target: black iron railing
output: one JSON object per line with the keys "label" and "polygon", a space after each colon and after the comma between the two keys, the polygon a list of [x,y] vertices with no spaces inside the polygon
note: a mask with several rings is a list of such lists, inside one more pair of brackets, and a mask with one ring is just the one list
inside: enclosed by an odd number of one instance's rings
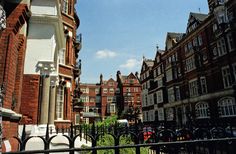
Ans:
{"label": "black iron railing", "polygon": [[[57,128],[55,132],[50,134],[50,129],[48,125],[47,127],[45,136],[36,136],[26,137],[25,127],[24,125],[22,136],[21,138],[15,137],[19,143],[19,151],[11,152],[5,152],[5,154],[16,154],[20,153],[24,154],[33,153],[54,153],[67,152],[73,154],[80,152],[96,154],[103,150],[111,150],[111,153],[122,154],[122,149],[133,148],[136,154],[144,154],[141,148],[147,148],[149,152],[153,151],[157,154],[161,152],[171,154],[185,153],[198,154],[207,154],[205,153],[214,154],[220,153],[229,154],[235,154],[236,148],[236,137],[232,134],[235,132],[229,132],[224,129],[225,128],[217,127],[211,129],[205,128],[197,128],[193,130],[190,130],[186,128],[175,130],[168,129],[162,128],[153,128],[145,126],[138,125],[127,127],[122,127],[117,124],[112,126],[108,126],[100,125],[102,126],[88,125],[82,125],[74,126],[72,125],[68,128]],[[66,139],[68,143],[67,148],[50,149],[51,141],[60,134]],[[44,146],[44,150],[26,150],[27,142],[32,138],[37,138],[41,139]],[[98,145],[98,141],[104,138],[106,135],[110,135],[113,139],[113,142],[109,145]],[[81,141],[83,138],[87,142],[91,142],[91,146],[83,147],[75,147],[76,143]],[[132,142],[132,143],[125,145],[121,143],[120,139],[123,137],[127,137],[129,136]]]}

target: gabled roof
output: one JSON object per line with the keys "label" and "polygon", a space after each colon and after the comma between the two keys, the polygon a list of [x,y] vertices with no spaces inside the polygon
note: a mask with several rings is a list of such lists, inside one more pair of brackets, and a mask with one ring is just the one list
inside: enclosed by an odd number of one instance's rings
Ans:
{"label": "gabled roof", "polygon": [[205,20],[208,16],[208,14],[196,13],[190,12],[190,14],[189,18],[191,18],[191,16],[195,18],[197,20],[201,22]]}
{"label": "gabled roof", "polygon": [[148,68],[153,66],[154,64],[154,60],[149,59],[145,59],[144,57],[141,69],[141,72],[145,71],[147,69],[144,70],[144,65],[145,67],[145,68],[148,67]]}
{"label": "gabled roof", "polygon": [[169,50],[171,48],[183,38],[184,34],[185,33],[179,33],[171,32],[167,32],[166,41],[166,50]]}

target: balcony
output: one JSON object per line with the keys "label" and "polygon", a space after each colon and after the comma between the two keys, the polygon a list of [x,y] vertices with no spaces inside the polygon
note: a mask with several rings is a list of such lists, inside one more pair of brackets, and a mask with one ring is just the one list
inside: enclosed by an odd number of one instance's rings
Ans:
{"label": "balcony", "polygon": [[83,118],[93,118],[100,117],[99,113],[93,112],[83,112],[82,115],[83,113]]}
{"label": "balcony", "polygon": [[74,78],[76,78],[80,76],[81,72],[81,60],[79,60],[79,61],[75,66],[73,70],[74,76]]}
{"label": "balcony", "polygon": [[84,104],[85,103],[81,102],[81,99],[77,97],[75,97],[72,99],[73,103],[73,109],[76,110],[81,110],[79,111],[83,110],[84,106]]}
{"label": "balcony", "polygon": [[82,47],[82,34],[78,34],[80,35],[76,35],[76,38],[74,42],[75,52],[76,58],[78,58],[78,54]]}

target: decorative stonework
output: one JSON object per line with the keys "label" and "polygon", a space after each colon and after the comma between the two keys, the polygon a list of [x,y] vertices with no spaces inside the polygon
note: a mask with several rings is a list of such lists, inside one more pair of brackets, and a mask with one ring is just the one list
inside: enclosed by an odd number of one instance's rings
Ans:
{"label": "decorative stonework", "polygon": [[6,28],[6,14],[2,6],[0,4],[0,31],[1,31]]}
{"label": "decorative stonework", "polygon": [[44,75],[47,76],[51,74],[53,72],[55,72],[56,68],[55,70],[54,62],[52,61],[39,61],[37,65],[37,69],[35,70],[40,71],[40,74],[44,76]]}

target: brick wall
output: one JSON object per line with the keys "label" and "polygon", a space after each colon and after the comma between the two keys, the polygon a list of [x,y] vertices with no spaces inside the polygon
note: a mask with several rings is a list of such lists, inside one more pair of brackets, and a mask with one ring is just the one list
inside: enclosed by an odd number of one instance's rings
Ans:
{"label": "brick wall", "polygon": [[38,115],[39,101],[38,103],[39,95],[40,77],[39,75],[24,75],[23,80],[23,85],[22,89],[24,89],[22,92],[21,102],[21,106],[20,111],[23,116],[21,123],[30,124],[37,124]]}
{"label": "brick wall", "polygon": [[[6,8],[4,8],[9,15],[7,17],[7,25],[6,29],[2,31],[0,41],[0,84],[4,84],[6,93],[4,98],[3,107],[14,111],[19,114],[19,108],[21,104],[20,97],[22,83],[23,73],[24,54],[25,54],[26,39],[24,35],[20,34],[21,27],[25,24],[28,19],[26,13],[28,10],[26,5],[22,4],[15,4],[10,10],[7,6],[12,6],[11,4],[6,2]],[[3,116],[2,127],[3,125],[3,140],[8,140],[10,143],[12,151],[18,149],[17,141],[11,137],[18,135],[18,125],[19,119],[14,120],[9,118],[10,117]],[[5,147],[3,143],[3,151],[4,153]]]}

